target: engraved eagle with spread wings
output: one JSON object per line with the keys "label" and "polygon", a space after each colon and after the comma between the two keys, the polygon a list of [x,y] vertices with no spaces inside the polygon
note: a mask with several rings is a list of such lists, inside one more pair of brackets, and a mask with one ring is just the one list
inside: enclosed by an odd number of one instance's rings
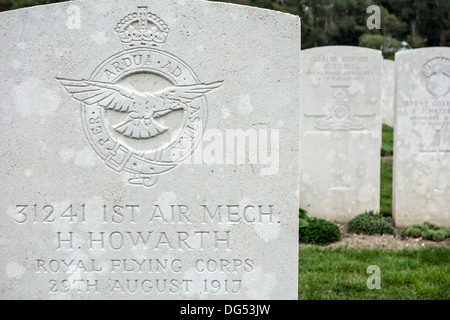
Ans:
{"label": "engraved eagle with spread wings", "polygon": [[194,99],[200,98],[205,94],[221,86],[223,81],[189,85],[172,86],[162,90],[153,93],[145,92],[141,92],[116,84],[109,83],[90,80],[71,80],[56,78],[74,98],[88,105],[97,105],[107,110],[110,110],[127,113],[127,119],[113,127],[121,134],[128,137],[138,139],[144,139],[153,137],[167,130],[167,128],[156,121],[155,119],[176,110],[185,110]]}

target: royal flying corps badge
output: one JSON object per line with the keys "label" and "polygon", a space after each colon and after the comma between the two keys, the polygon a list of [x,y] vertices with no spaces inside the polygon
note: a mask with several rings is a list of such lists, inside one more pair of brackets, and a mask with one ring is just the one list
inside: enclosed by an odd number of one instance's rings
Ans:
{"label": "royal flying corps badge", "polygon": [[[119,173],[125,172],[132,175],[127,181],[133,185],[152,187],[157,181],[158,175],[170,171],[192,154],[202,137],[207,115],[207,102],[204,95],[222,86],[222,80],[208,83],[201,82],[189,66],[179,58],[158,48],[166,41],[170,30],[162,19],[148,11],[146,6],[142,6],[135,12],[124,17],[117,25],[115,29],[121,40],[124,50],[112,56],[99,65],[88,79],[79,80],[60,78],[56,78],[74,99],[81,102],[81,118],[85,134],[92,147],[108,167]],[[163,124],[164,118],[176,113],[180,121],[177,128],[172,128]]]}

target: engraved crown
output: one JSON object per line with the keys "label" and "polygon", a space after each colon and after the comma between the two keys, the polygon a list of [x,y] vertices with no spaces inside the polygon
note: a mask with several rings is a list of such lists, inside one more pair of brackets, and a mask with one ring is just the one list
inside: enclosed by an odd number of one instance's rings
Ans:
{"label": "engraved crown", "polygon": [[165,42],[169,31],[168,27],[162,19],[148,11],[146,6],[138,6],[138,11],[130,14],[120,20],[115,29],[115,30],[119,35],[124,49],[128,49],[140,47],[149,47],[156,46]]}
{"label": "engraved crown", "polygon": [[335,93],[335,94],[332,100],[332,104],[333,106],[340,105],[347,106],[349,105],[349,101],[347,97],[347,94],[341,89]]}

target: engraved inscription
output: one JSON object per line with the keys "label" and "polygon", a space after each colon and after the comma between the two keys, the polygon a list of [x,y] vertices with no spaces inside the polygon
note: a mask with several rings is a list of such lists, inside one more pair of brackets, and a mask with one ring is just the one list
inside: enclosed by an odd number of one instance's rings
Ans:
{"label": "engraved inscription", "polygon": [[341,84],[348,83],[351,81],[367,81],[375,72],[369,69],[370,68],[365,69],[365,64],[369,63],[369,59],[368,56],[313,56],[308,59],[311,64],[318,63],[322,66],[319,68],[309,68],[305,71],[306,73],[313,83],[323,83],[325,82],[335,84]]}
{"label": "engraved inscription", "polygon": [[405,106],[410,108],[410,114],[409,118],[411,122],[411,126],[418,129],[425,128],[434,128],[441,129],[449,126],[450,120],[450,100],[441,101],[439,100],[411,100],[405,102]]}
{"label": "engraved inscription", "polygon": [[[37,279],[46,279],[48,294],[91,294],[108,293],[112,295],[143,294],[196,294],[213,295],[224,294],[235,295],[240,293],[250,285],[245,275],[254,272],[258,262],[254,257],[235,254],[233,249],[243,244],[234,241],[235,226],[239,224],[262,226],[275,226],[280,223],[280,217],[274,205],[253,203],[241,204],[205,204],[192,208],[185,204],[173,203],[157,204],[134,203],[114,204],[68,203],[57,202],[42,204],[38,203],[16,205],[11,217],[17,225],[40,224],[48,227],[54,234],[53,244],[54,252],[44,257],[31,257]],[[102,258],[105,252],[109,252],[108,258]],[[182,254],[187,252],[191,253],[191,257]],[[162,224],[169,228],[161,228]]]}
{"label": "engraved inscription", "polygon": [[404,106],[408,108],[408,120],[412,129],[421,133],[420,135],[423,142],[420,152],[426,154],[450,154],[450,148],[449,142],[450,134],[450,100],[446,99],[443,97],[435,97],[431,100],[410,100],[404,102]]}

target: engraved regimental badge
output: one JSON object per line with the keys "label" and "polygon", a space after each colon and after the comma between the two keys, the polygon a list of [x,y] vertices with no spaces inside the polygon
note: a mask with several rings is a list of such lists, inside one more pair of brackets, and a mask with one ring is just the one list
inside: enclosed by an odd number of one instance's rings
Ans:
{"label": "engraved regimental badge", "polygon": [[[159,174],[170,171],[192,154],[202,137],[207,115],[207,103],[205,94],[222,86],[222,81],[202,83],[187,64],[175,56],[159,49],[168,38],[169,28],[162,19],[148,11],[146,7],[138,7],[138,12],[127,15],[117,25],[115,29],[121,40],[124,50],[112,56],[99,65],[87,80],[73,80],[57,78],[73,98],[81,102],[81,118],[85,134],[92,147],[108,167],[119,173],[126,172],[132,176],[127,180],[130,184],[151,187],[156,183]],[[163,122],[169,118],[176,125],[168,126]]]}
{"label": "engraved regimental badge", "polygon": [[342,88],[338,88],[333,97],[332,102],[330,114],[316,121],[316,128],[320,130],[333,130],[331,131],[341,130],[345,131],[352,130],[362,130],[366,127],[365,123],[361,118],[355,117],[352,113],[350,106],[350,102],[348,96],[348,92]]}
{"label": "engraved regimental badge", "polygon": [[421,72],[421,79],[422,83],[427,91],[434,96],[438,97],[443,96],[450,92],[450,59],[443,57],[437,57],[427,61],[423,66]]}

